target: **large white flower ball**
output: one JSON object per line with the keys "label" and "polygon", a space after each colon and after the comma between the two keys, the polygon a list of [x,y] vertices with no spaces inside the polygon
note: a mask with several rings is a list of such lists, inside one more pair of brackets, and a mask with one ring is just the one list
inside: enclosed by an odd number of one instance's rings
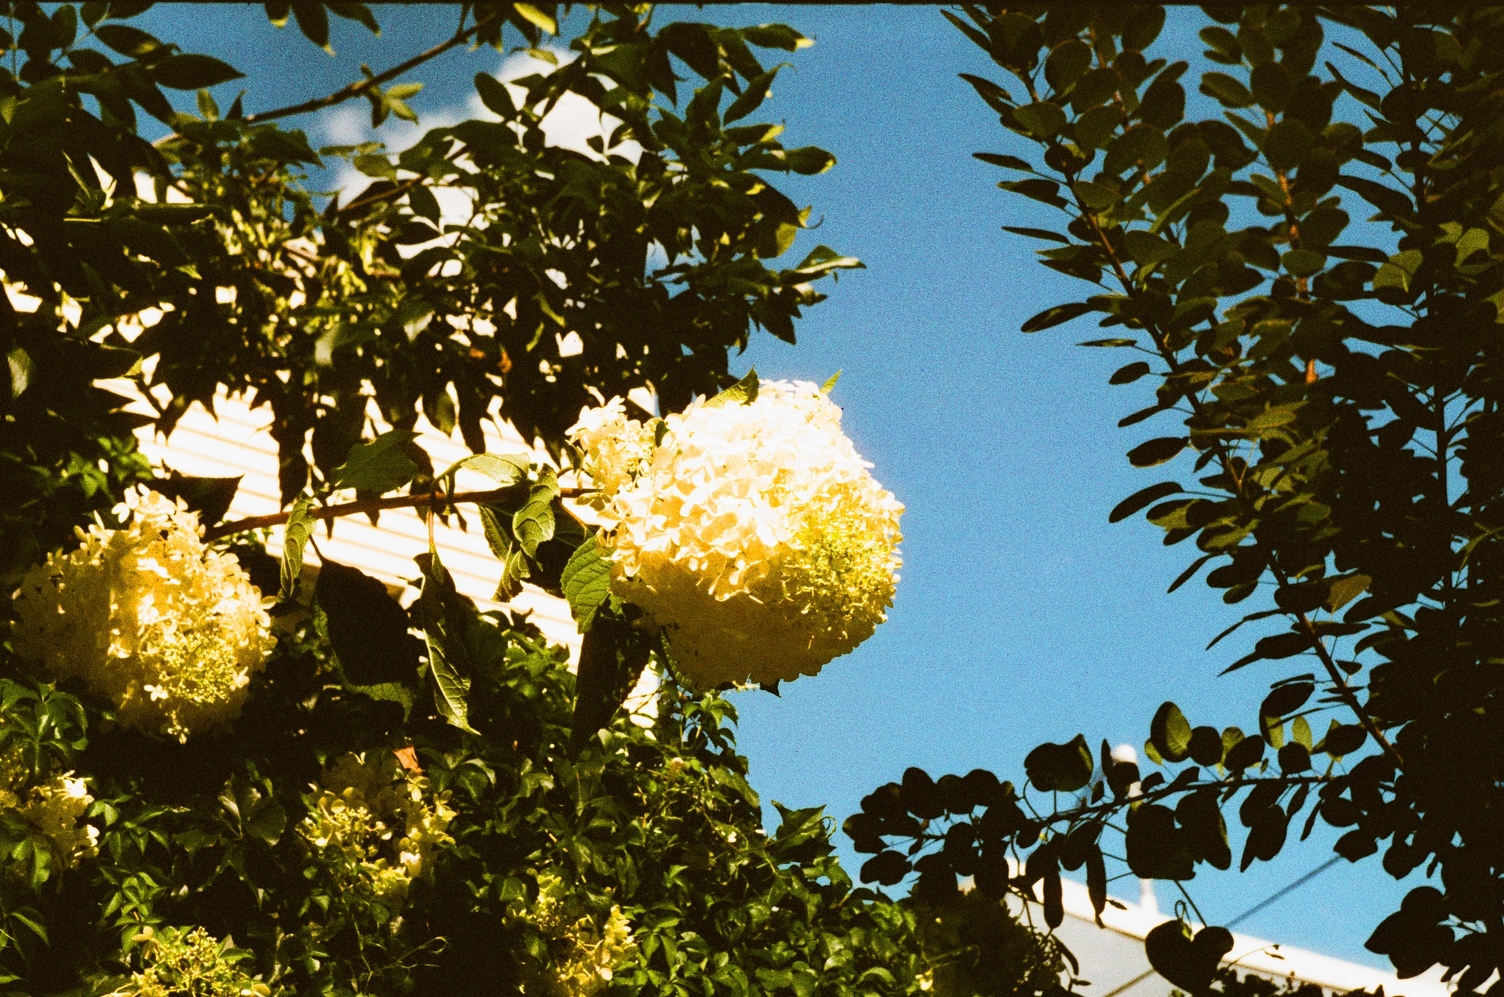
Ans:
{"label": "large white flower ball", "polygon": [[54,554],[26,575],[15,603],[17,618],[12,631],[16,653],[40,662],[53,679],[75,678],[116,705],[118,719],[128,726],[185,740],[191,735],[235,717],[246,696],[251,674],[260,669],[275,643],[261,596],[233,555],[206,549],[196,512],[157,493],[144,490],[127,498],[130,523],[118,531],[97,526],[78,532],[82,546],[66,554]]}
{"label": "large white flower ball", "polygon": [[886,618],[898,579],[901,504],[876,482],[840,426],[841,412],[813,383],[763,381],[753,401],[698,400],[682,413],[645,423],[627,418],[620,398],[584,412],[571,434],[584,453],[583,465],[599,489],[595,502],[612,555],[612,589],[619,597],[640,607],[665,629],[676,668],[692,685],[708,689],[727,682],[769,683],[817,673],[824,664],[865,641]]}

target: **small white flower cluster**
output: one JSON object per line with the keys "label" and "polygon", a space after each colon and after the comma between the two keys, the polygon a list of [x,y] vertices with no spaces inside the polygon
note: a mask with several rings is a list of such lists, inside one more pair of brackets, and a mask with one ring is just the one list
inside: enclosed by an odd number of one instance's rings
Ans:
{"label": "small white flower cluster", "polygon": [[410,882],[426,871],[439,848],[453,839],[445,832],[456,813],[447,806],[447,794],[432,798],[426,779],[413,773],[399,771],[392,753],[344,754],[325,769],[300,830],[302,837],[336,867],[336,875],[352,887],[365,888],[388,903],[401,904]]}
{"label": "small white flower cluster", "polygon": [[128,726],[186,741],[189,736],[238,716],[252,673],[260,669],[275,643],[260,595],[234,557],[205,547],[196,512],[157,493],[144,490],[127,498],[130,525],[116,531],[97,525],[78,533],[82,546],[66,554],[53,554],[25,576],[15,604],[14,645],[19,655],[40,661],[53,679],[75,678],[116,705],[118,719]]}
{"label": "small white flower cluster", "polygon": [[272,997],[275,991],[269,986],[247,975],[242,965],[249,961],[250,954],[235,948],[229,939],[221,941],[201,927],[186,929],[167,927],[160,931],[145,925],[133,940],[139,944],[143,969],[106,997]]}
{"label": "small white flower cluster", "polygon": [[27,787],[28,772],[21,763],[20,751],[11,750],[0,758],[0,807],[17,811],[31,826],[35,835],[45,840],[57,864],[65,869],[72,868],[96,853],[99,830],[82,822],[94,800],[82,778],[75,778],[73,771],[57,774],[41,784]]}
{"label": "small white flower cluster", "polygon": [[649,424],[628,418],[619,398],[583,413],[570,435],[583,452],[583,467],[600,490],[594,502],[603,524],[602,537],[612,549],[612,591],[642,609],[666,630],[677,670],[699,688],[746,681],[764,683],[817,673],[826,662],[863,642],[886,617],[898,579],[901,504],[876,482],[840,426],[841,411],[813,383],[764,381],[750,404],[696,402],[683,412]]}
{"label": "small white flower cluster", "polygon": [[550,997],[592,997],[610,984],[617,968],[636,956],[638,950],[629,919],[618,905],[612,904],[602,922],[571,905],[563,880],[554,873],[546,872],[539,876],[539,896],[527,915],[527,920],[549,939],[550,966],[546,974],[524,983],[525,993],[540,993]]}

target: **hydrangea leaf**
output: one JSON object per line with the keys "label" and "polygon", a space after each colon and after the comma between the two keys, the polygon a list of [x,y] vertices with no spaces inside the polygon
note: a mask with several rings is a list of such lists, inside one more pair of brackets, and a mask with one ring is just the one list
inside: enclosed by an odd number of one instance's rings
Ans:
{"label": "hydrangea leaf", "polygon": [[530,489],[527,501],[513,515],[512,530],[519,546],[530,557],[535,555],[539,544],[548,540],[554,535],[555,521],[552,503],[559,493],[559,487],[553,471],[544,470]]}
{"label": "hydrangea leaf", "polygon": [[756,400],[760,383],[755,368],[749,370],[747,375],[735,384],[703,402],[706,407],[719,407],[731,404],[750,404]]}
{"label": "hydrangea leaf", "polygon": [[486,475],[502,487],[507,487],[518,483],[525,479],[530,463],[529,458],[525,455],[501,455],[485,453],[472,455],[462,459],[449,468],[441,477],[452,481],[454,475],[461,469],[469,469]]}
{"label": "hydrangea leaf", "polygon": [[428,654],[429,670],[435,689],[435,706],[450,724],[469,733],[479,734],[469,723],[467,697],[470,687],[467,650],[460,635],[461,621],[454,618],[467,603],[454,592],[452,583],[434,550],[416,558],[424,574],[419,602]]}
{"label": "hydrangea leaf", "polygon": [[597,614],[593,626],[585,633],[581,646],[576,683],[576,699],[571,728],[571,745],[576,750],[591,736],[610,723],[645,668],[651,655],[652,640],[619,615],[610,612]]}
{"label": "hydrangea leaf", "polygon": [[597,537],[592,536],[579,546],[569,560],[560,576],[561,586],[581,633],[588,633],[600,607],[610,596],[610,558]]}
{"label": "hydrangea leaf", "polygon": [[309,514],[311,498],[306,495],[299,497],[294,503],[285,527],[283,551],[281,564],[279,601],[285,602],[294,598],[298,590],[298,584],[302,571],[305,548],[313,532],[315,521]]}
{"label": "hydrangea leaf", "polygon": [[417,471],[417,465],[405,452],[406,446],[416,439],[417,434],[409,430],[392,430],[367,443],[358,444],[352,448],[344,463],[334,470],[334,487],[339,488],[352,488],[363,492],[382,493],[394,490],[410,482]]}

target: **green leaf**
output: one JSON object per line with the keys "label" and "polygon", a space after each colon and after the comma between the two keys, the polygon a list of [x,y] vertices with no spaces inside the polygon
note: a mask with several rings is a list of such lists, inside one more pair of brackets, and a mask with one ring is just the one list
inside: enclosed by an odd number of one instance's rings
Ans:
{"label": "green leaf", "polygon": [[772,23],[742,28],[740,34],[745,40],[753,45],[763,48],[775,48],[785,51],[793,52],[814,45],[813,41],[788,25],[779,23]]}
{"label": "green leaf", "polygon": [[414,441],[418,434],[410,430],[390,430],[371,441],[354,446],[343,464],[334,469],[332,486],[336,488],[351,488],[365,492],[383,493],[397,489],[409,483],[418,470],[417,465],[405,452],[407,445]]}
{"label": "green leaf", "polygon": [[1423,260],[1422,254],[1417,250],[1407,250],[1394,256],[1380,267],[1372,282],[1376,291],[1381,288],[1394,288],[1402,292],[1409,292],[1411,283]]}
{"label": "green leaf", "polygon": [[723,115],[723,121],[728,124],[744,117],[756,110],[771,93],[771,86],[782,66],[776,66],[771,69],[755,77],[747,83],[743,93],[728,106]]}
{"label": "green leaf", "polygon": [[826,275],[837,269],[850,269],[865,268],[858,258],[842,256],[828,246],[820,245],[815,247],[799,265],[791,270],[784,271],[779,275],[787,280],[791,277],[817,277]]}
{"label": "green leaf", "polygon": [[1136,467],[1147,467],[1165,463],[1179,454],[1190,443],[1187,438],[1173,437],[1152,439],[1130,450],[1127,455],[1131,464]]}
{"label": "green leaf", "polygon": [[536,555],[538,545],[552,538],[554,534],[555,521],[552,503],[559,494],[559,487],[553,471],[545,470],[540,475],[540,479],[530,487],[528,500],[513,514],[512,531],[520,547],[530,557]]}
{"label": "green leaf", "polygon": [[483,528],[483,534],[491,551],[496,558],[504,561],[513,549],[513,539],[510,532],[510,527],[504,519],[501,512],[492,506],[481,504],[478,509]]}
{"label": "green leaf", "polygon": [[114,51],[132,58],[139,58],[148,55],[162,47],[162,43],[158,39],[144,31],[127,25],[106,23],[97,26],[94,30],[94,36]]}
{"label": "green leaf", "polygon": [[810,146],[783,150],[779,156],[786,170],[802,175],[815,175],[825,172],[835,165],[836,159],[831,153],[817,147]]}
{"label": "green leaf", "polygon": [[223,519],[234,499],[243,476],[227,477],[195,477],[178,475],[174,472],[165,479],[156,479],[149,486],[154,490],[170,498],[181,498],[190,509],[199,513],[200,523],[206,527],[215,525]]}
{"label": "green leaf", "polygon": [[1224,928],[1212,926],[1203,928],[1192,938],[1188,927],[1178,920],[1170,920],[1152,929],[1145,937],[1145,951],[1154,970],[1175,986],[1189,993],[1205,993],[1216,975],[1221,961],[1234,946],[1233,936]]}
{"label": "green leaf", "polygon": [[531,464],[530,458],[526,454],[500,455],[486,453],[472,455],[461,459],[445,471],[439,478],[452,481],[457,472],[463,469],[473,470],[489,477],[499,485],[504,488],[517,484],[525,480]]}
{"label": "green leaf", "polygon": [[1237,774],[1256,764],[1262,759],[1266,745],[1261,737],[1256,735],[1240,739],[1227,750],[1224,761],[1224,766],[1229,772]]}
{"label": "green leaf", "polygon": [[1339,725],[1334,722],[1323,741],[1322,747],[1331,757],[1338,758],[1351,754],[1361,748],[1367,737],[1367,731],[1360,725]]}
{"label": "green leaf", "polygon": [[1335,612],[1364,592],[1372,582],[1372,578],[1363,574],[1353,574],[1333,580],[1330,586],[1325,604],[1329,612]]}
{"label": "green leaf", "polygon": [[419,600],[428,655],[429,672],[434,684],[436,705],[441,715],[453,726],[470,733],[479,733],[469,724],[467,696],[472,682],[468,673],[468,653],[461,636],[466,621],[458,618],[468,604],[459,598],[435,551],[417,557],[423,576]]}
{"label": "green leaf", "polygon": [[1175,244],[1143,230],[1130,230],[1123,235],[1124,246],[1131,260],[1142,267],[1152,266],[1175,254],[1180,249]]}
{"label": "green leaf", "polygon": [[821,386],[821,393],[827,395],[831,394],[836,386],[842,372],[838,370],[828,378]]}
{"label": "green leaf", "polygon": [[1073,132],[1078,144],[1085,150],[1105,147],[1111,141],[1124,122],[1123,112],[1116,106],[1109,105],[1092,108],[1079,116],[1073,126]]}
{"label": "green leaf", "polygon": [[1066,113],[1059,105],[1048,101],[1041,101],[1014,108],[1014,115],[1035,138],[1046,139],[1059,133],[1067,123]]}
{"label": "green leaf", "polygon": [[707,407],[719,407],[731,404],[751,404],[756,400],[760,383],[755,369],[751,369],[746,376],[736,383],[703,403]]}
{"label": "green leaf", "polygon": [[312,534],[316,520],[309,515],[311,497],[302,494],[293,504],[285,528],[278,600],[283,603],[293,599],[297,596],[303,565],[305,548]]}
{"label": "green leaf", "polygon": [[600,608],[610,598],[610,566],[609,553],[597,536],[591,536],[574,551],[561,574],[560,584],[581,633],[588,632]]}
{"label": "green leaf", "polygon": [[153,64],[151,68],[151,76],[160,85],[179,90],[194,90],[210,87],[243,77],[242,73],[223,61],[207,55],[185,53],[172,55]]}
{"label": "green leaf", "polygon": [[1083,302],[1069,302],[1050,307],[1026,320],[1021,327],[1022,332],[1031,333],[1055,326],[1089,313],[1094,310],[1092,306]]}
{"label": "green leaf", "polygon": [[981,161],[1004,168],[1027,172],[1033,172],[1033,168],[1024,160],[1015,156],[1004,154],[984,152],[977,152],[972,155]]}
{"label": "green leaf", "polygon": [[1084,735],[1078,734],[1073,740],[1064,744],[1045,743],[1035,748],[1026,756],[1025,767],[1030,783],[1042,791],[1056,791],[1073,792],[1087,785],[1094,770],[1094,762]]}
{"label": "green leaf", "polygon": [[291,10],[301,32],[316,45],[330,51],[329,46],[329,26],[326,12],[322,0],[291,0]]}
{"label": "green leaf", "polygon": [[10,381],[10,396],[12,401],[18,398],[26,390],[30,383],[34,368],[33,362],[28,352],[19,346],[11,349],[6,355],[8,372]]}
{"label": "green leaf", "polygon": [[1242,82],[1227,74],[1219,72],[1210,72],[1203,75],[1200,88],[1201,92],[1216,99],[1224,106],[1230,108],[1242,108],[1250,106],[1255,102],[1253,94]]}
{"label": "green leaf", "polygon": [[1109,383],[1113,385],[1119,385],[1131,383],[1150,373],[1151,369],[1149,363],[1142,361],[1135,361],[1124,366],[1114,373],[1109,379]]}
{"label": "green leaf", "polygon": [[618,615],[598,614],[593,626],[583,635],[576,679],[576,698],[571,727],[571,744],[576,750],[596,732],[609,724],[639,678],[651,655],[652,640]]}
{"label": "green leaf", "polygon": [[506,85],[488,73],[477,73],[474,80],[477,93],[485,107],[505,120],[516,118],[517,110]]}
{"label": "green leaf", "polygon": [[357,569],[325,559],[315,584],[315,597],[324,615],[328,639],[347,681],[356,686],[367,687],[393,683],[415,683],[418,674],[420,643],[410,635],[408,614],[389,593],[385,584]]}
{"label": "green leaf", "polygon": [[1182,491],[1181,485],[1174,482],[1163,482],[1140,490],[1122,501],[1109,513],[1109,523],[1115,523],[1121,521],[1159,500]]}
{"label": "green leaf", "polygon": [[1277,686],[1270,693],[1261,704],[1260,713],[1263,718],[1272,719],[1279,719],[1289,715],[1300,709],[1308,700],[1314,691],[1314,685],[1308,681],[1296,681]]}
{"label": "green leaf", "polygon": [[1172,762],[1178,762],[1187,757],[1193,732],[1191,726],[1176,704],[1167,701],[1159,708],[1151,722],[1151,741],[1160,755],[1165,759]]}
{"label": "green leaf", "polygon": [[263,796],[243,815],[242,826],[245,833],[264,842],[268,845],[275,845],[282,835],[287,825],[287,813],[280,803],[268,796]]}
{"label": "green leaf", "polygon": [[559,30],[556,19],[538,6],[530,3],[517,2],[512,5],[517,14],[529,22],[551,35],[557,35]]}

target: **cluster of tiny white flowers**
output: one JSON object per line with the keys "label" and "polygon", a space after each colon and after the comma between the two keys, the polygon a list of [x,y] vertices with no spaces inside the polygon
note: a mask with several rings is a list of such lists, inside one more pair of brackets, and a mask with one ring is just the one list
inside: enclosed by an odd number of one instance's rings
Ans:
{"label": "cluster of tiny white flowers", "polygon": [[118,719],[128,726],[185,740],[191,735],[236,717],[246,696],[251,674],[260,669],[275,643],[260,594],[233,555],[206,548],[197,516],[182,503],[145,489],[129,496],[119,514],[131,517],[126,528],[77,530],[82,546],[66,554],[53,554],[25,576],[15,604],[14,645],[18,654],[40,661],[54,679],[75,678],[116,705]]}
{"label": "cluster of tiny white flowers", "polygon": [[147,925],[134,938],[141,947],[143,968],[107,997],[266,997],[272,997],[274,991],[270,986],[247,975],[241,965],[247,960],[248,953],[235,949],[228,939],[221,941],[199,926],[190,930],[170,927],[158,931]]}
{"label": "cluster of tiny white flowers", "polygon": [[549,939],[550,965],[546,974],[537,976],[523,985],[526,993],[544,993],[548,997],[592,997],[610,984],[617,968],[636,955],[638,949],[628,916],[614,903],[601,923],[571,905],[562,879],[555,874],[545,872],[539,876],[539,896],[527,915],[527,920]]}
{"label": "cluster of tiny white flowers", "polygon": [[898,579],[901,504],[876,482],[840,426],[841,411],[813,383],[765,381],[750,404],[696,402],[683,412],[647,424],[627,418],[619,398],[584,412],[570,435],[583,452],[583,466],[600,490],[594,501],[612,557],[612,591],[645,611],[666,631],[678,671],[690,683],[705,689],[729,682],[768,682],[815,674],[826,662],[863,642],[886,617]]}
{"label": "cluster of tiny white flowers", "polygon": [[44,840],[58,865],[67,869],[96,854],[99,829],[82,822],[94,800],[83,778],[77,778],[72,771],[54,775],[43,783],[28,787],[29,774],[21,759],[21,752],[14,748],[0,755],[0,807],[15,811],[32,826],[32,833]]}
{"label": "cluster of tiny white flowers", "polygon": [[431,796],[426,778],[399,770],[391,753],[345,754],[326,768],[299,831],[304,839],[335,865],[339,874],[353,881],[346,885],[368,887],[373,894],[391,903],[401,903],[410,882],[426,871],[439,847],[452,841],[446,830],[456,813],[447,806],[447,795]]}

